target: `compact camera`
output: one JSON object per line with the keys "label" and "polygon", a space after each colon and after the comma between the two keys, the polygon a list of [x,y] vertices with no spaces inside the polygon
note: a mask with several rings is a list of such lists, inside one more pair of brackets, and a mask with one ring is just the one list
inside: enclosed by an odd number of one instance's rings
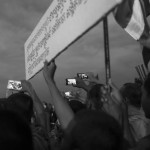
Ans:
{"label": "compact camera", "polygon": [[7,89],[15,90],[20,91],[22,89],[21,82],[22,81],[9,80],[8,81]]}
{"label": "compact camera", "polygon": [[65,96],[67,97],[71,97],[72,96],[71,91],[67,91],[69,92],[65,92]]}
{"label": "compact camera", "polygon": [[76,79],[66,79],[66,85],[76,85]]}

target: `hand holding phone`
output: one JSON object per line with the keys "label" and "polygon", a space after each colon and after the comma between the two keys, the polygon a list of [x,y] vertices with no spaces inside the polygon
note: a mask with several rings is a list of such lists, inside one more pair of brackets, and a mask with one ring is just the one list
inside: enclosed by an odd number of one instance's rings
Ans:
{"label": "hand holding phone", "polygon": [[88,76],[84,73],[77,73],[77,77],[78,77],[82,79],[88,79]]}
{"label": "hand holding phone", "polygon": [[20,91],[22,89],[21,82],[22,81],[9,80],[8,81],[7,89],[15,90]]}

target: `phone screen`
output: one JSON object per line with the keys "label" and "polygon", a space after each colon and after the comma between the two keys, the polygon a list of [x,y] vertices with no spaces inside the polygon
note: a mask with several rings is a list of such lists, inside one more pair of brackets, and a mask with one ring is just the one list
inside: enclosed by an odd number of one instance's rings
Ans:
{"label": "phone screen", "polygon": [[65,96],[69,97],[72,96],[70,91],[66,92],[65,91]]}
{"label": "phone screen", "polygon": [[10,80],[8,82],[7,89],[17,90],[18,91],[22,89],[21,82],[22,81],[18,81]]}
{"label": "phone screen", "polygon": [[76,85],[76,79],[66,79],[66,85]]}

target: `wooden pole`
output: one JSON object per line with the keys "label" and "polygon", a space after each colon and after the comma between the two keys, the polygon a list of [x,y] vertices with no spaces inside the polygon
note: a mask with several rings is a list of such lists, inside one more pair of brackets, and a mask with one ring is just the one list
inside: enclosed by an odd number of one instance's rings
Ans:
{"label": "wooden pole", "polygon": [[105,55],[105,66],[106,80],[106,84],[108,87],[109,89],[108,83],[111,78],[111,74],[110,63],[110,59],[109,44],[109,40],[108,27],[108,23],[107,18],[106,16],[103,20],[103,24],[104,34],[104,41]]}

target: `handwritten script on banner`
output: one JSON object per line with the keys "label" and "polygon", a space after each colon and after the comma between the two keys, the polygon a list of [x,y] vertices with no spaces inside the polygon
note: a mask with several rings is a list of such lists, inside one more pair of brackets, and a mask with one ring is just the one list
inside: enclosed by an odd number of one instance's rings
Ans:
{"label": "handwritten script on banner", "polygon": [[51,5],[41,19],[30,36],[26,42],[24,46],[25,50],[25,60],[26,78],[27,80],[31,78],[38,72],[42,69],[43,65],[43,63],[46,59],[49,61],[63,50],[71,43],[75,40],[100,19],[111,9],[123,0],[54,0]]}

